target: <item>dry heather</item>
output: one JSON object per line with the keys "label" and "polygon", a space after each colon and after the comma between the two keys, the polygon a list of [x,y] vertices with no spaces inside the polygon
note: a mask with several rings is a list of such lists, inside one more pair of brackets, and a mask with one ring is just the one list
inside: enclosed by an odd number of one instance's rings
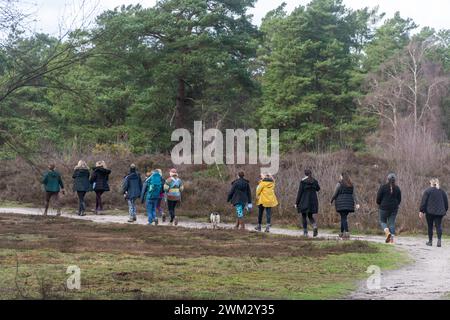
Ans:
{"label": "dry heather", "polygon": [[[298,187],[304,168],[308,167],[312,169],[322,188],[319,196],[320,206],[320,222],[322,226],[336,227],[339,220],[334,208],[330,203],[331,196],[340,173],[344,170],[351,172],[362,207],[351,219],[352,228],[361,231],[377,227],[377,209],[375,198],[378,187],[388,173],[392,171],[398,173],[398,182],[403,192],[403,200],[398,221],[400,232],[405,230],[414,231],[423,227],[417,218],[418,208],[422,192],[426,188],[430,177],[435,176],[441,178],[443,189],[450,189],[450,157],[447,149],[439,150],[439,158],[424,159],[419,152],[415,155],[410,155],[405,151],[396,153],[374,152],[380,156],[368,154],[358,154],[348,151],[321,154],[307,153],[291,153],[282,156],[279,173],[276,177],[279,206],[274,212],[274,223],[298,223],[298,215],[293,207]],[[61,199],[65,207],[77,208],[76,194],[72,192],[72,174],[73,168],[79,159],[85,159],[91,167],[97,160],[104,159],[112,171],[110,183],[112,190],[105,195],[106,209],[126,209],[126,204],[120,192],[121,181],[128,169],[129,163],[136,163],[142,174],[148,169],[161,168],[166,176],[168,171],[172,166],[169,155],[157,155],[135,156],[129,153],[98,151],[89,155],[82,155],[78,153],[64,154],[41,160],[40,165],[32,170],[28,162],[20,158],[13,161],[3,161],[0,173],[0,201],[16,201],[41,205],[43,201],[43,191],[40,182],[40,174],[45,168],[44,162],[54,161],[62,174],[68,193]],[[218,211],[225,217],[233,215],[233,209],[226,201],[226,195],[237,171],[244,169],[254,192],[259,172],[259,166],[224,166],[188,165],[176,167],[185,183],[186,190],[180,210],[180,215],[206,218],[211,211]],[[91,192],[86,199],[90,208],[95,204],[94,196]],[[397,154],[390,158],[389,154]]]}

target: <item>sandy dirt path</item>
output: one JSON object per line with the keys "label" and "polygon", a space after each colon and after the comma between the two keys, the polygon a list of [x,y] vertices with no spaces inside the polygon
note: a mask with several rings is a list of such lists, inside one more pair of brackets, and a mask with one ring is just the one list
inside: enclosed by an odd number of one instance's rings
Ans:
{"label": "sandy dirt path", "polygon": [[[425,246],[426,239],[422,237],[397,237],[396,242],[397,248],[405,250],[411,258],[413,263],[397,270],[389,271],[381,271],[381,289],[371,290],[367,288],[366,280],[361,282],[358,289],[347,298],[351,299],[372,300],[381,300],[385,299],[394,300],[423,299],[429,300],[446,299],[450,291],[450,241],[444,241],[442,248]],[[102,215],[89,215],[82,217],[74,214],[62,213],[62,217],[91,221],[99,223],[117,223],[122,224],[127,223],[128,216]],[[42,215],[43,210],[35,208],[0,208],[0,213],[26,214],[33,215]],[[195,229],[204,228],[213,228],[209,223],[186,221],[180,220],[178,227]],[[302,231],[283,229],[273,227],[270,233],[291,236],[302,236]],[[384,238],[377,236],[353,236],[351,240],[360,240],[383,243]],[[319,237],[337,241],[338,236],[321,232]],[[147,225],[146,217],[138,216],[137,224]],[[233,224],[221,224],[220,228],[232,228]],[[255,225],[246,224],[247,229],[252,231]],[[167,223],[160,223],[160,226],[167,226]],[[50,211],[48,215],[54,215],[55,212]]]}

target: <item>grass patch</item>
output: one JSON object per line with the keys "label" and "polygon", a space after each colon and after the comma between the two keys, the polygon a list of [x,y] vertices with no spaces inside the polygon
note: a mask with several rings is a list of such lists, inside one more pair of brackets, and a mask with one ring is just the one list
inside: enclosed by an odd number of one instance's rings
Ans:
{"label": "grass patch", "polygon": [[[106,225],[60,218],[49,218],[14,215],[1,215],[0,223],[0,299],[7,299],[246,299],[331,299],[343,297],[356,287],[356,280],[364,277],[368,266],[377,265],[384,269],[396,268],[407,262],[406,256],[393,247],[358,241],[347,242],[304,239],[291,237],[224,230],[190,230],[166,227]],[[72,264],[81,268],[81,291],[66,289],[67,269]]]}

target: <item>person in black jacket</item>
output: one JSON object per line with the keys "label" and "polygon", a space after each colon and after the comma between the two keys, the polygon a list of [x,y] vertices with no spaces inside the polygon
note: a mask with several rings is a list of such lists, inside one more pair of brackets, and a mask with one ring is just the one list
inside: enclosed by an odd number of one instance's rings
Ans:
{"label": "person in black jacket", "polygon": [[235,229],[239,229],[239,227],[245,231],[244,212],[244,208],[252,202],[250,186],[249,181],[244,178],[245,175],[244,172],[239,172],[238,179],[232,182],[232,186],[230,191],[228,194],[227,202],[231,202],[233,206],[234,206],[236,210],[237,218]]}
{"label": "person in black jacket", "polygon": [[129,173],[124,179],[122,187],[122,191],[124,195],[124,197],[127,201],[129,209],[129,218],[128,222],[131,223],[136,221],[137,219],[136,215],[137,213],[136,203],[136,199],[140,198],[142,189],[142,182],[140,174],[137,171],[135,163],[130,165]]}
{"label": "person in black jacket", "polygon": [[425,244],[428,246],[432,246],[433,234],[433,225],[435,225],[438,238],[437,247],[441,247],[442,231],[442,221],[443,217],[447,214],[448,208],[448,198],[446,192],[440,189],[439,179],[432,179],[430,182],[430,187],[424,192],[421,203],[420,208],[420,212],[419,216],[422,220],[424,215],[426,215],[426,217],[428,228],[428,233],[429,241]]}
{"label": "person in black jacket", "polygon": [[308,236],[308,232],[307,219],[308,218],[313,227],[313,236],[316,237],[318,236],[318,229],[316,221],[313,216],[313,215],[318,213],[319,208],[317,192],[321,190],[318,181],[312,177],[312,172],[308,169],[304,171],[305,177],[301,180],[297,195],[295,207],[302,216],[302,221],[304,236]]}
{"label": "person in black jacket", "polygon": [[379,206],[379,213],[380,227],[384,230],[386,237],[385,243],[394,243],[395,231],[395,224],[398,211],[402,199],[401,196],[401,192],[400,188],[396,184],[396,176],[393,172],[387,176],[387,184],[381,185],[378,191],[376,202]]}
{"label": "person in black jacket", "polygon": [[356,194],[354,190],[354,186],[350,178],[349,174],[345,172],[341,174],[339,182],[336,186],[335,191],[331,200],[331,203],[335,202],[336,211],[340,214],[341,218],[341,232],[339,237],[343,239],[348,239],[351,237],[349,235],[348,218],[349,213],[355,212],[355,208],[357,209],[360,207],[357,203]]}
{"label": "person in black jacket", "polygon": [[112,170],[107,169],[104,161],[98,161],[95,168],[93,170],[93,174],[91,175],[90,182],[93,186],[93,190],[95,191],[96,195],[96,205],[95,214],[98,214],[99,211],[103,211],[103,207],[102,198],[103,193],[110,191],[109,184],[109,176]]}
{"label": "person in black jacket", "polygon": [[85,197],[86,193],[90,190],[90,180],[89,182],[90,173],[89,168],[84,160],[80,160],[74,170],[72,178],[73,178],[73,191],[76,192],[79,200],[79,204],[78,215],[85,216],[86,205],[85,204]]}

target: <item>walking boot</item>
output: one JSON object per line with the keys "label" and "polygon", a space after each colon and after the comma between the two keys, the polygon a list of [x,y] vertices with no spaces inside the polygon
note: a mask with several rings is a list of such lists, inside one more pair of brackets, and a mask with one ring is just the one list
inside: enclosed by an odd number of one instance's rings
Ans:
{"label": "walking boot", "polygon": [[437,246],[438,247],[442,247],[441,240],[442,239],[438,239]]}
{"label": "walking boot", "polygon": [[130,216],[127,222],[129,223],[133,223],[134,222],[134,218]]}
{"label": "walking boot", "polygon": [[266,224],[265,232],[268,233],[270,232],[270,228],[271,226],[269,223],[267,226]]}
{"label": "walking boot", "polygon": [[303,229],[303,235],[304,237],[308,237],[308,230],[307,229]]}
{"label": "walking boot", "polygon": [[240,226],[240,220],[241,219],[237,218],[236,223],[234,227],[234,229],[238,230]]}
{"label": "walking boot", "polygon": [[176,216],[174,219],[174,225],[177,226],[178,224],[178,220]]}
{"label": "walking boot", "polygon": [[240,226],[241,230],[246,230],[245,225],[244,219],[243,218],[239,219],[242,220],[240,222]]}
{"label": "walking boot", "polygon": [[391,237],[392,236],[390,232],[389,228],[385,228],[384,230],[386,238],[385,241],[385,243],[390,243]]}
{"label": "walking boot", "polygon": [[261,224],[258,224],[255,228],[255,230],[260,232],[261,230]]}
{"label": "walking boot", "polygon": [[427,246],[432,246],[432,241],[429,241],[427,242],[426,243]]}
{"label": "walking boot", "polygon": [[313,232],[313,237],[317,237],[318,235],[318,228],[316,227],[314,227]]}

